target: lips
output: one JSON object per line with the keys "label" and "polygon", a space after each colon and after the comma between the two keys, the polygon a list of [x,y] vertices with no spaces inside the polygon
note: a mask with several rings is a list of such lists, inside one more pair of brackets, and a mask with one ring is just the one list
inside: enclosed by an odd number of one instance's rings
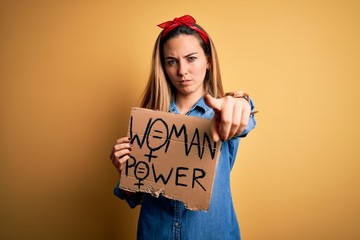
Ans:
{"label": "lips", "polygon": [[192,81],[190,80],[180,80],[179,83],[183,85],[186,85],[190,83]]}

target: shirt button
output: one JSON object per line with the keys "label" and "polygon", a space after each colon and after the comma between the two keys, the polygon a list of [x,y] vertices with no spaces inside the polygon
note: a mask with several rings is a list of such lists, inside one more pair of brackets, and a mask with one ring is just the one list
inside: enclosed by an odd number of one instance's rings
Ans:
{"label": "shirt button", "polygon": [[180,223],[178,222],[176,222],[175,225],[177,227],[179,227]]}

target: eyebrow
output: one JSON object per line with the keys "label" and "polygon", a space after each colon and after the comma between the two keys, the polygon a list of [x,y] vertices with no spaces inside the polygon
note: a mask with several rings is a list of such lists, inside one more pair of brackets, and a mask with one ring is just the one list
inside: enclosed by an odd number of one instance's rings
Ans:
{"label": "eyebrow", "polygon": [[198,54],[198,52],[192,52],[194,53],[187,54],[185,57],[185,58],[195,54]]}
{"label": "eyebrow", "polygon": [[[191,56],[195,54],[198,54],[198,52],[193,52],[191,53],[190,53],[184,56],[184,58],[190,57]],[[171,56],[167,56],[167,57],[164,58],[166,59],[176,59],[176,58]]]}

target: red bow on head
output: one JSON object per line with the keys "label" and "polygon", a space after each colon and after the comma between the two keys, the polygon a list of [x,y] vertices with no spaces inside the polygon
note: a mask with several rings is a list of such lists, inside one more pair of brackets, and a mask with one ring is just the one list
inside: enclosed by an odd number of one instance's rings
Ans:
{"label": "red bow on head", "polygon": [[209,43],[209,39],[206,33],[195,25],[196,21],[192,16],[188,15],[184,15],[184,16],[177,18],[176,17],[173,21],[169,21],[156,25],[163,29],[162,36],[162,38],[169,32],[174,29],[183,24],[196,31],[204,41],[207,45]]}

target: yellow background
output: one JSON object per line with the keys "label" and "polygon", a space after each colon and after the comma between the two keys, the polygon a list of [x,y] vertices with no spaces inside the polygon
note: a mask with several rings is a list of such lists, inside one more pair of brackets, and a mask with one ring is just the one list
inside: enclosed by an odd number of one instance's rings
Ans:
{"label": "yellow background", "polygon": [[156,24],[184,14],[192,14],[212,37],[219,53],[225,87],[227,91],[241,89],[249,91],[261,113],[257,114],[258,127],[242,142],[232,177],[233,196],[243,240],[360,239],[360,147],[359,143],[360,63],[360,1],[354,0],[335,1],[237,0],[209,1],[201,0],[165,1],[0,1],[0,182],[0,239],[135,239],[138,209],[132,210],[112,195],[112,190],[119,176],[107,157],[116,138],[125,135],[130,108],[136,105],[147,80],[153,43],[160,30]]}

